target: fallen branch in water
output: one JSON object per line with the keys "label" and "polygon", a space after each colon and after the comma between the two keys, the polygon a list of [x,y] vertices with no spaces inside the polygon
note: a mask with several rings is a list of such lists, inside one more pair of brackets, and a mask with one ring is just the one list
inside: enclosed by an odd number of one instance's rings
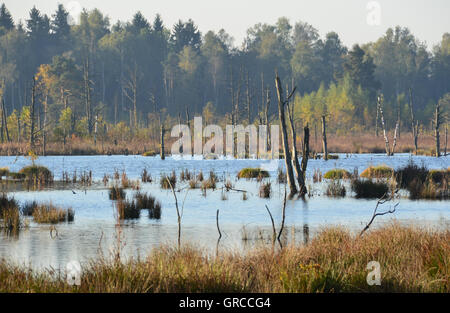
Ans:
{"label": "fallen branch in water", "polygon": [[361,237],[365,231],[367,231],[377,216],[382,216],[388,214],[393,214],[396,210],[396,209],[399,204],[399,202],[396,203],[393,208],[387,211],[378,213],[377,212],[379,205],[381,205],[385,203],[393,200],[395,195],[397,194],[398,190],[396,190],[396,191],[390,194],[386,193],[378,200],[371,219],[369,222],[361,232],[360,235]]}

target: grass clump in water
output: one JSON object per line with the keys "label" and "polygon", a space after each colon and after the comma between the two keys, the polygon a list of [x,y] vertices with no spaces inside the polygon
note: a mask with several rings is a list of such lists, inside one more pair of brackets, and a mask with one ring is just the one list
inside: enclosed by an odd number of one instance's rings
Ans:
{"label": "grass clump in water", "polygon": [[140,211],[141,211],[136,205],[136,201],[129,201],[125,199],[119,199],[117,202],[117,209],[118,217],[120,220],[135,219],[139,219],[140,217]]}
{"label": "grass clump in water", "polygon": [[149,213],[149,218],[156,219],[160,219],[161,217],[161,206],[160,202],[155,199],[156,198],[146,193],[137,192],[134,197],[136,209],[142,210],[143,209],[147,209]]}
{"label": "grass clump in water", "polygon": [[9,197],[3,192],[0,196],[0,228],[9,233],[17,234],[19,230],[23,226],[22,219],[17,201],[13,197]]}
{"label": "grass clump in water", "polygon": [[215,173],[212,171],[211,171],[208,179],[202,181],[201,188],[202,190],[211,189],[215,190],[216,188],[217,177]]}
{"label": "grass clump in water", "polygon": [[351,178],[351,173],[344,169],[333,169],[325,173],[325,175],[323,177],[326,179],[347,179]]}
{"label": "grass clump in water", "polygon": [[392,168],[385,165],[380,165],[376,166],[371,166],[364,170],[360,175],[361,177],[366,178],[378,178],[376,179],[385,178],[389,178],[393,176],[394,172]]}
{"label": "grass clump in water", "polygon": [[55,224],[62,222],[73,222],[75,213],[71,208],[67,209],[62,209],[55,206],[51,204],[40,204],[35,207],[32,214],[34,222],[42,224],[42,223]]}
{"label": "grass clump in water", "polygon": [[409,191],[410,199],[423,199],[442,200],[450,198],[450,193],[448,181],[450,170],[429,170],[423,165],[419,166],[410,161],[406,166],[397,170],[395,174],[397,183],[400,187]]}
{"label": "grass clump in water", "polygon": [[423,165],[418,167],[411,159],[407,165],[395,171],[396,180],[400,188],[408,188],[409,184],[416,179],[422,183],[426,181],[429,172],[427,168]]}
{"label": "grass clump in water", "polygon": [[0,168],[0,178],[4,176],[7,176],[9,173],[9,168],[7,167],[4,167]]}
{"label": "grass clump in water", "polygon": [[32,165],[22,168],[19,172],[19,174],[25,175],[25,181],[29,183],[35,184],[46,185],[53,183],[53,175],[51,171],[47,168],[43,166],[37,165]]}
{"label": "grass clump in water", "polygon": [[383,182],[375,182],[371,180],[354,179],[351,183],[351,188],[355,193],[357,198],[364,198],[369,199],[380,198],[384,195],[389,191],[389,187],[387,183]]}
{"label": "grass clump in water", "polygon": [[267,178],[270,176],[268,172],[259,168],[245,168],[241,170],[240,170],[237,175],[238,178],[244,178],[248,179],[255,178]]}
{"label": "grass clump in water", "polygon": [[335,179],[333,179],[328,182],[326,190],[326,195],[332,197],[345,197],[346,193],[346,189],[341,180]]}
{"label": "grass clump in water", "polygon": [[259,196],[262,198],[270,198],[271,194],[271,183],[269,182],[264,182],[266,183],[262,183],[259,189]]}
{"label": "grass clump in water", "polygon": [[[177,181],[177,177],[175,171],[173,171],[171,175],[162,174],[160,178],[160,187],[163,189],[171,189],[171,186],[174,190],[175,189]],[[170,180],[170,184],[169,182]]]}
{"label": "grass clump in water", "polygon": [[126,194],[123,188],[116,185],[114,185],[110,187],[109,192],[109,198],[110,200],[114,200],[125,199],[126,195]]}

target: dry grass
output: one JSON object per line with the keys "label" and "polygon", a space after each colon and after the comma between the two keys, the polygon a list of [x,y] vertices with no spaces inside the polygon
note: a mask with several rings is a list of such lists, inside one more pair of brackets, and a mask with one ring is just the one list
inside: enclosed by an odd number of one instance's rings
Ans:
{"label": "dry grass", "polygon": [[[155,249],[145,260],[130,260],[124,263],[102,259],[94,260],[83,265],[81,285],[75,288],[67,284],[64,274],[53,270],[37,272],[10,264],[6,261],[0,261],[1,292],[312,292],[450,292],[450,231],[435,232],[427,230],[400,226],[394,224],[377,230],[373,230],[362,237],[354,237],[347,231],[341,228],[329,228],[322,231],[307,246],[289,246],[282,250],[263,247],[245,254],[222,251],[217,257],[212,257],[201,250],[192,246],[179,249],[164,247]],[[367,273],[366,267],[369,261],[378,261],[381,266],[381,286],[369,286],[366,281]]]}
{"label": "dry grass", "polygon": [[393,176],[394,172],[393,168],[389,167],[385,165],[380,165],[376,166],[370,166],[363,171],[360,176],[366,178],[378,178],[376,179],[385,178],[389,178]]}
{"label": "dry grass", "polygon": [[[335,134],[327,135],[328,152],[329,151],[336,153],[385,153],[385,144],[381,132],[377,138],[374,133],[375,132],[366,133],[348,134],[339,135]],[[414,152],[414,147],[412,135],[410,133],[402,132],[400,138],[397,139],[396,153],[407,153]],[[418,144],[420,150],[430,150],[434,148],[435,144],[433,136],[428,134],[419,136]],[[314,151],[322,151],[322,142],[319,135],[316,142],[313,133],[310,140],[311,150]]]}
{"label": "dry grass", "polygon": [[323,178],[328,179],[347,179],[351,178],[351,173],[344,169],[333,169],[327,172],[326,172]]}
{"label": "dry grass", "polygon": [[[106,140],[100,143],[95,144],[93,139],[77,138],[70,138],[65,146],[60,142],[51,142],[47,143],[46,150],[46,155],[126,155],[130,154],[151,156],[159,154],[159,141],[147,137],[144,145],[142,138],[128,138],[121,140]],[[336,134],[329,133],[327,137],[329,151],[335,153],[385,153],[383,135],[382,137],[381,132],[377,138],[372,130],[372,132]],[[0,155],[27,155],[29,148],[28,142],[23,142],[19,143],[13,142],[0,144]],[[396,152],[413,152],[414,148],[412,135],[403,131],[397,141]],[[419,136],[418,145],[419,149],[419,153],[430,154],[435,145],[434,139],[431,134],[426,133]],[[310,141],[311,151],[322,151],[322,142],[319,135],[316,140],[312,132]],[[165,138],[166,146],[166,155],[170,154],[170,150],[171,144],[177,139],[169,137],[170,131]],[[42,155],[42,147],[38,146],[35,151],[37,155]],[[301,146],[300,138],[297,146]]]}
{"label": "dry grass", "polygon": [[43,223],[56,224],[60,222],[72,222],[74,219],[74,211],[71,209],[63,209],[56,207],[51,204],[41,204],[36,206],[33,210],[32,217],[33,215],[33,221],[37,223]]}
{"label": "dry grass", "polygon": [[259,168],[244,168],[238,172],[237,177],[241,179],[242,178],[250,179],[253,178],[266,178],[270,176],[268,172]]}

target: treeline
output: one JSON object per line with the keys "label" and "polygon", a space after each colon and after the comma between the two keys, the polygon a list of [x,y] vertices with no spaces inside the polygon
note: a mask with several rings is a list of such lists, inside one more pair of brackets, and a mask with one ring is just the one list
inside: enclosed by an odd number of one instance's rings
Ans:
{"label": "treeline", "polygon": [[108,17],[99,10],[83,11],[78,24],[70,25],[68,19],[69,15],[63,5],[58,5],[56,12],[49,17],[33,7],[25,23],[15,21],[4,4],[0,8],[0,81],[2,100],[2,140],[64,140],[70,136],[95,136],[108,133],[120,136],[138,134],[141,130],[155,127],[160,119],[185,122],[200,114],[209,122],[265,123],[277,118],[276,93],[274,81],[275,71],[284,79],[282,83],[289,91],[296,85],[295,111],[304,123],[319,125],[323,115],[327,115],[329,130],[340,132],[373,130],[377,124],[377,96],[383,94],[383,105],[387,128],[394,128],[398,120],[402,129],[411,130],[411,104],[413,103],[414,115],[422,127],[431,128],[436,104],[441,101],[441,111],[447,110],[450,100],[450,33],[443,34],[441,43],[430,50],[406,28],[388,29],[378,41],[346,48],[336,32],[330,32],[322,39],[313,26],[303,22],[292,24],[287,18],[280,18],[275,25],[258,24],[250,28],[241,47],[235,47],[231,36],[224,30],[202,34],[192,20],[178,22],[172,27],[165,25],[158,14],[150,21],[138,11],[128,23],[119,21],[112,25]]}

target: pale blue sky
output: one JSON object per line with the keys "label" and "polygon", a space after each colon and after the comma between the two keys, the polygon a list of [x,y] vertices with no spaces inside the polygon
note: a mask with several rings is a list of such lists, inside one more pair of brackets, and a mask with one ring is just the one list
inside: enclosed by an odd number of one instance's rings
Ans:
{"label": "pale blue sky", "polygon": [[381,16],[380,25],[370,26],[367,21],[367,15],[376,11],[367,9],[367,4],[372,0],[192,0],[125,0],[54,0],[5,0],[4,2],[13,15],[16,21],[20,19],[24,20],[28,18],[28,14],[33,5],[43,12],[51,15],[55,10],[58,2],[76,11],[77,6],[89,9],[98,8],[110,17],[112,23],[118,20],[129,20],[136,11],[140,10],[151,21],[156,13],[160,13],[166,26],[171,26],[180,18],[184,20],[191,18],[195,21],[203,33],[208,30],[218,30],[223,28],[235,38],[235,44],[240,46],[248,28],[259,22],[274,23],[281,15],[289,18],[292,24],[299,20],[305,21],[317,28],[322,36],[329,31],[336,31],[348,47],[356,43],[363,43],[375,40],[385,32],[387,28],[397,25],[406,26],[422,41],[426,41],[429,47],[439,42],[444,32],[450,32],[450,0],[378,0],[381,10]]}

